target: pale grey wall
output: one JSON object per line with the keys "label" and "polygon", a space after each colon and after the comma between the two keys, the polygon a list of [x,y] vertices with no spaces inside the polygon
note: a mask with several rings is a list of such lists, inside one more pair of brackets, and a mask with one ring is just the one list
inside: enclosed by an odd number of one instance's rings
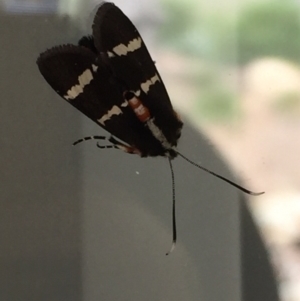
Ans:
{"label": "pale grey wall", "polygon": [[[151,159],[142,159],[115,151],[99,151],[92,142],[73,148],[70,143],[84,135],[105,133],[57,96],[47,85],[39,73],[35,63],[38,53],[48,47],[64,42],[76,41],[78,32],[68,20],[47,16],[0,16],[0,35],[2,39],[0,50],[0,118],[0,186],[0,300],[16,301],[21,300],[73,300],[95,301],[100,300],[193,300],[214,301],[253,300],[276,301],[275,287],[268,266],[263,247],[257,236],[247,241],[242,238],[243,248],[240,244],[239,195],[235,189],[190,166],[180,159],[174,161],[177,197],[178,246],[174,253],[167,258],[164,254],[171,245],[171,182],[167,162],[163,158]],[[217,155],[200,135],[186,125],[180,145],[181,152],[225,176],[232,177]],[[255,291],[251,289],[262,269],[266,272],[265,285],[260,281],[260,289]],[[243,236],[256,231],[251,221],[243,229]],[[264,294],[264,288],[271,288],[273,295]],[[249,299],[251,293],[255,293],[255,299]],[[240,251],[251,256],[240,256]]]}

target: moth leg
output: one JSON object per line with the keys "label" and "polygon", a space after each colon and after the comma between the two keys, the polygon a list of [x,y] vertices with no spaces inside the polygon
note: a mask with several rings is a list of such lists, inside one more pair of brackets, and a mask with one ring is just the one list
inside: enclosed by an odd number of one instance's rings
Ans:
{"label": "moth leg", "polygon": [[78,140],[73,143],[73,146],[85,141],[90,140],[105,140],[108,138],[104,136],[98,136],[94,135],[96,136],[90,136],[82,138]]}
{"label": "moth leg", "polygon": [[101,149],[108,148],[106,149],[110,149],[113,148],[122,150],[127,153],[134,154],[139,154],[140,156],[141,152],[138,149],[132,146],[130,146],[122,142],[117,140],[115,137],[111,136],[108,138],[105,136],[90,136],[79,139],[72,144],[75,145],[88,140],[106,140],[110,142],[112,144],[102,145],[98,142],[97,143],[97,147]]}
{"label": "moth leg", "polygon": [[115,145],[100,145],[98,141],[97,143],[97,147],[101,149],[107,148],[108,149],[113,148],[117,148],[117,146]]}
{"label": "moth leg", "polygon": [[111,136],[110,136],[108,140],[108,141],[112,143],[111,145],[100,145],[98,141],[97,146],[99,148],[114,148],[119,149],[127,153],[134,154],[139,154],[140,156],[141,152],[138,149],[132,146],[130,146],[122,142],[117,140],[115,137]]}

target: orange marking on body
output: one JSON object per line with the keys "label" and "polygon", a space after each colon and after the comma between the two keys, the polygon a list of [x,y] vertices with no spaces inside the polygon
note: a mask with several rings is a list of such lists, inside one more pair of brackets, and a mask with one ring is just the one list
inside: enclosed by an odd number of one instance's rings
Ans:
{"label": "orange marking on body", "polygon": [[133,110],[136,115],[141,122],[146,122],[150,117],[150,113],[147,107],[146,108],[138,98],[134,96],[134,97],[129,100],[128,101],[129,105]]}

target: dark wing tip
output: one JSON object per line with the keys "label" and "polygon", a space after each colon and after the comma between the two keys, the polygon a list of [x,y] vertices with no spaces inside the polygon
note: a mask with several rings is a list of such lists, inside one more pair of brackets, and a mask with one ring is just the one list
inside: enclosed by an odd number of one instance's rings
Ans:
{"label": "dark wing tip", "polygon": [[64,97],[65,93],[75,84],[78,82],[78,76],[88,68],[91,68],[92,64],[94,64],[96,59],[96,55],[92,51],[87,48],[70,44],[64,44],[48,49],[40,54],[36,62],[39,70],[41,74],[52,88],[61,96]]}
{"label": "dark wing tip", "polygon": [[105,2],[105,1],[100,4],[99,5],[95,14],[93,27],[96,25],[94,24],[102,21],[104,16],[106,16],[108,12],[110,9],[114,9],[120,11],[120,10],[114,3],[110,2]]}
{"label": "dark wing tip", "polygon": [[48,49],[40,54],[37,59],[36,62],[39,66],[44,62],[49,59],[59,56],[75,54],[88,56],[94,58],[95,54],[90,49],[86,47],[78,46],[71,44],[62,44]]}
{"label": "dark wing tip", "polygon": [[52,57],[61,54],[59,53],[73,52],[75,49],[77,47],[71,44],[64,44],[62,45],[55,46],[53,47],[48,49],[43,52],[40,53],[36,61],[37,64],[39,65],[45,60]]}
{"label": "dark wing tip", "polygon": [[116,7],[114,3],[112,2],[103,1],[98,5],[97,9],[97,13],[96,14],[101,10],[108,9],[106,8],[112,7]]}

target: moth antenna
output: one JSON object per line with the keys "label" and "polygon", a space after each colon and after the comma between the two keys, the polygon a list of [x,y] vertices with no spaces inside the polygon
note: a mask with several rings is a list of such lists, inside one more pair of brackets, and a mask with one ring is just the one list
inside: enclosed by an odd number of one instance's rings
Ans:
{"label": "moth antenna", "polygon": [[176,217],[175,198],[175,180],[173,168],[170,157],[168,159],[171,172],[172,184],[172,230],[173,234],[172,243],[170,250],[165,254],[168,255],[175,249],[177,237],[176,221]]}
{"label": "moth antenna", "polygon": [[265,193],[266,192],[253,192],[241,186],[226,178],[204,167],[198,164],[197,164],[186,157],[177,151],[175,152],[185,160],[191,164],[201,169],[222,180],[226,182],[247,194],[255,196],[261,195]]}
{"label": "moth antenna", "polygon": [[108,138],[104,136],[87,136],[89,137],[85,137],[78,140],[73,143],[73,147],[74,146],[82,142],[89,140],[105,140]]}

